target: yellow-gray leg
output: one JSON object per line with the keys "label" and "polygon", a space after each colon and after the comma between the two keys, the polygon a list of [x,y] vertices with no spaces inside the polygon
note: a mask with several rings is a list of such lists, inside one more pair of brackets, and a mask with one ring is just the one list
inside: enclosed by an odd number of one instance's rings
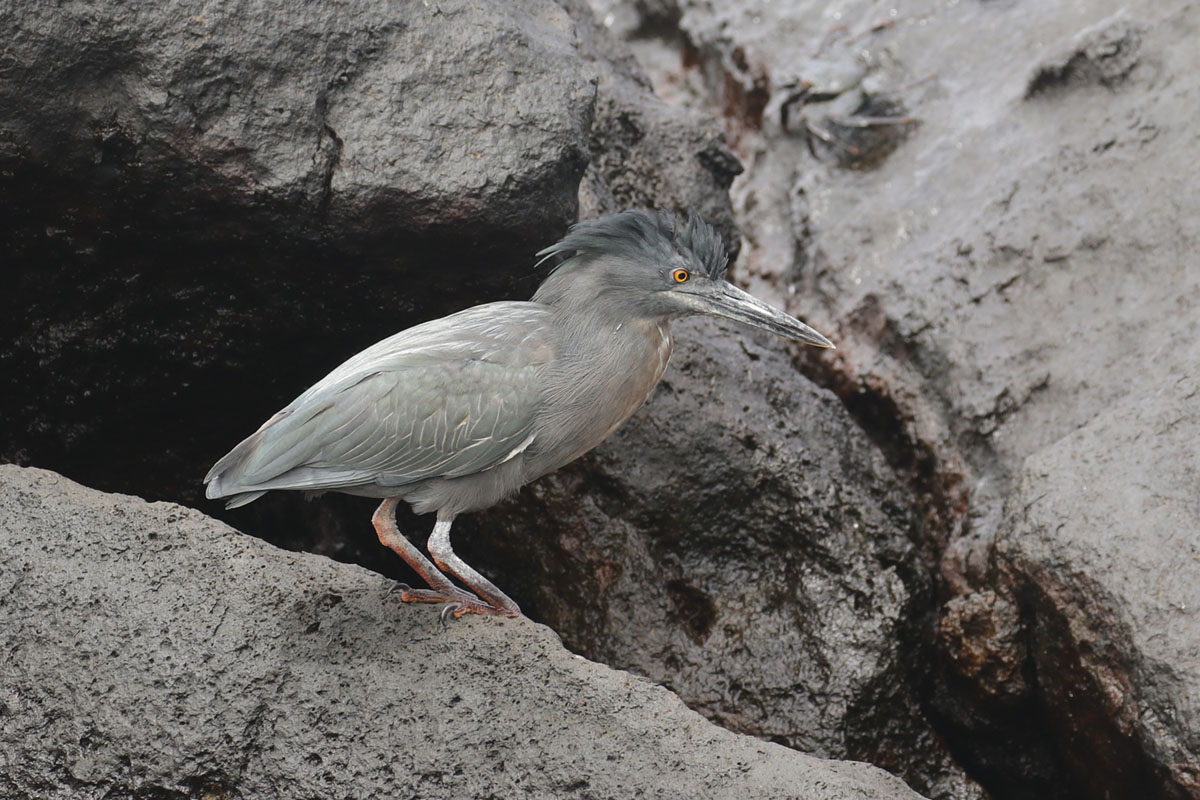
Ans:
{"label": "yellow-gray leg", "polygon": [[459,558],[452,550],[449,536],[454,515],[443,516],[440,512],[429,540],[428,548],[434,562],[441,570],[454,576],[490,604],[490,610],[482,611],[464,606],[453,611],[456,618],[466,613],[488,613],[512,617],[519,617],[523,616],[517,604],[492,583]]}

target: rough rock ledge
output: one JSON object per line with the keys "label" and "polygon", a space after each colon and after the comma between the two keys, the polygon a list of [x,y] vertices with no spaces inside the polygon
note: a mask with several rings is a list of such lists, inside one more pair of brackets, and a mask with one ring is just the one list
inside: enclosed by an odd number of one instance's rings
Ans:
{"label": "rough rock ledge", "polygon": [[284,552],[185,507],[94,491],[48,471],[0,465],[0,677],[0,795],[10,798],[526,797],[917,798],[901,781],[869,765],[821,760],[713,726],[660,686],[572,655],[546,627],[523,621],[469,618],[441,628],[435,608],[401,607],[386,578],[317,556]]}

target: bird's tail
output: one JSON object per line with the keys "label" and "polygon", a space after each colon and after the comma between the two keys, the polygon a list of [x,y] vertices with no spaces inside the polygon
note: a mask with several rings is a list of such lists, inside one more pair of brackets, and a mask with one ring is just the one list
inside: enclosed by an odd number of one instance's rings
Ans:
{"label": "bird's tail", "polygon": [[226,509],[236,508],[247,504],[256,500],[266,494],[266,491],[255,491],[253,492],[247,492],[234,495],[227,500],[225,504]]}

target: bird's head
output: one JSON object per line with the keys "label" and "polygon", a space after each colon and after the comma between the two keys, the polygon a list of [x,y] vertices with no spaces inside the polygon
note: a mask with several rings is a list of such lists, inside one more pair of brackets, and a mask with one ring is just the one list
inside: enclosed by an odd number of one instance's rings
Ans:
{"label": "bird's head", "polygon": [[683,225],[670,213],[634,210],[576,224],[560,242],[537,253],[545,260],[558,255],[569,255],[542,284],[533,300],[570,308],[576,313],[593,313],[601,306],[613,313],[644,318],[672,318],[694,314],[722,317],[761,328],[785,337],[821,347],[834,347],[827,338],[789,315],[766,304],[726,281],[728,257],[720,235],[698,215],[691,213]]}

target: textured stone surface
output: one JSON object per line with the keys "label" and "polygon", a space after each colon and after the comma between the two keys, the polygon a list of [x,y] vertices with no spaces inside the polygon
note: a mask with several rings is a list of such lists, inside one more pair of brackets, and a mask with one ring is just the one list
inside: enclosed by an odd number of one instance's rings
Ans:
{"label": "textured stone surface", "polygon": [[676,349],[667,376],[646,408],[585,459],[527,488],[515,501],[462,522],[479,564],[505,560],[493,569],[531,612],[561,634],[574,650],[667,684],[692,707],[724,725],[816,754],[832,753],[900,768],[908,755],[908,743],[928,735],[906,676],[918,650],[915,621],[930,604],[929,581],[912,543],[915,521],[901,487],[874,446],[854,425],[836,397],[815,387],[794,370],[784,341],[722,323],[696,319],[673,326]]}
{"label": "textured stone surface", "polygon": [[[411,322],[489,298],[529,295],[531,257],[578,208],[586,216],[630,204],[698,205],[730,232],[725,184],[736,169],[708,120],[719,119],[747,171],[732,186],[743,249],[734,276],[834,336],[840,349],[799,367],[838,396],[867,435],[794,376],[774,344],[735,335],[710,350],[706,326],[679,327],[704,347],[681,352],[662,394],[607,447],[491,514],[461,525],[463,547],[577,645],[655,676],[721,723],[824,753],[870,758],[901,771],[931,797],[976,798],[983,792],[947,761],[943,742],[995,798],[1195,797],[1195,680],[1189,587],[1200,584],[1184,444],[1192,398],[1176,381],[1196,372],[1200,321],[1193,109],[1200,93],[1197,10],[1179,0],[1139,6],[1100,0],[1070,4],[945,3],[900,9],[881,25],[870,3],[603,2],[597,26],[574,0],[554,4],[408,3],[391,19],[345,5],[295,11],[256,3],[228,13],[117,4],[0,7],[10,37],[0,58],[0,227],[10,279],[0,296],[1,458],[58,466],[103,485],[188,501],[212,459],[343,356]],[[368,562],[380,552],[354,500],[268,498],[239,513],[246,526]],[[867,141],[838,129],[864,159],[810,133],[850,105],[904,112],[916,121]],[[855,79],[780,124],[787,84],[839,75],[848,64]],[[625,36],[674,108],[660,105],[614,32]],[[878,445],[903,482],[890,480],[866,438]],[[911,705],[918,685],[934,731]]]}
{"label": "textured stone surface", "polygon": [[[53,467],[96,486],[189,503],[203,503],[198,479],[226,448],[344,357],[404,327],[481,301],[528,298],[535,288],[534,252],[556,240],[577,216],[581,182],[608,199],[583,209],[591,215],[632,204],[700,208],[732,233],[728,183],[737,168],[714,122],[670,108],[654,97],[629,56],[578,4],[545,2],[405,3],[393,8],[339,4],[301,9],[257,0],[239,7],[190,9],[142,3],[0,5],[0,23],[13,33],[0,60],[0,227],[8,279],[0,296],[0,363],[7,390],[0,392],[0,460]],[[355,538],[361,508],[334,500],[318,507],[274,497],[238,516],[239,525],[279,541],[377,565],[381,562],[369,530]]]}
{"label": "textured stone surface", "polygon": [[[150,3],[24,4],[2,13],[10,37],[0,70],[3,156],[53,169],[83,168],[85,181],[145,176],[148,191],[160,191],[163,173],[179,171],[167,211],[182,211],[201,201],[226,206],[221,222],[237,225],[232,210],[281,212],[270,220],[296,236],[310,225],[351,226],[358,237],[380,236],[382,223],[405,232],[478,226],[535,233],[573,216],[572,197],[585,162],[595,78],[577,56],[570,18],[551,2],[405,4],[393,10],[337,4],[304,7],[259,0],[243,6],[195,9]],[[181,218],[177,234],[189,232],[211,246],[214,219]]]}
{"label": "textured stone surface", "polygon": [[1200,797],[1200,624],[1195,613],[1200,606],[1200,432],[1200,381],[1191,373],[1139,393],[1093,419],[1086,426],[1027,459],[1018,490],[1010,500],[1008,522],[998,541],[995,558],[1031,623],[1030,649],[1053,734],[1090,796],[1134,796],[1146,786],[1161,786],[1161,797]]}
{"label": "textured stone surface", "polygon": [[[727,189],[738,167],[712,118],[658,101],[626,48],[577,1],[550,3],[411,3],[385,19],[377,8],[325,7],[292,12],[260,1],[233,11],[190,11],[181,25],[173,9],[145,5],[31,6],[9,14],[16,37],[0,64],[0,159],[0,203],[19,279],[0,312],[0,355],[12,391],[0,393],[5,426],[0,458],[57,467],[106,487],[199,503],[199,476],[234,442],[344,356],[406,325],[472,303],[532,291],[531,252],[554,239],[577,208],[587,216],[635,205],[699,208],[738,246]],[[491,516],[462,525],[463,546],[582,648],[665,681],[724,724],[808,749],[897,765],[909,739],[929,736],[899,670],[913,656],[912,615],[928,602],[928,581],[915,565],[909,508],[871,446],[830,395],[813,392],[779,349],[703,325],[664,411],[689,425],[667,426],[656,411],[597,458]],[[395,560],[373,540],[365,503],[331,496],[311,505],[284,495],[236,512],[237,524],[287,543],[390,569]],[[659,510],[677,464],[696,475],[672,507],[703,499],[728,504],[717,513],[670,520]],[[603,577],[631,544],[648,556],[629,561],[615,590],[588,597],[575,590]],[[573,479],[623,493],[624,511],[600,490],[570,524]],[[819,428],[819,448],[795,454],[808,423]],[[405,527],[422,539],[428,520]],[[764,646],[779,660],[756,663]]]}
{"label": "textured stone surface", "polygon": [[315,556],[288,554],[183,507],[92,491],[50,472],[0,466],[0,633],[3,651],[0,740],[0,792],[9,798],[160,797],[651,797],[916,799],[900,781],[868,765],[824,761],[714,727],[658,686],[567,653],[550,630],[525,621],[471,618],[440,628],[436,609],[401,606],[380,576]]}
{"label": "textured stone surface", "polygon": [[639,207],[698,211],[720,231],[735,256],[741,239],[734,224],[728,190],[731,182],[742,167],[730,151],[718,123],[706,114],[666,104],[653,93],[651,83],[627,46],[594,17],[585,0],[559,0],[577,22],[581,56],[596,70],[599,79],[594,121],[591,129],[592,160],[580,188],[580,217],[587,218]]}
{"label": "textured stone surface", "polygon": [[[929,664],[927,706],[954,752],[997,798],[1196,796],[1194,651],[1166,644],[1191,636],[1189,623],[1137,609],[1191,607],[1188,586],[1200,585],[1199,565],[1179,551],[1195,544],[1195,517],[1169,490],[1160,502],[1152,473],[1175,470],[1163,483],[1185,498],[1186,454],[1134,455],[1152,431],[1142,420],[1163,416],[1176,381],[1196,372],[1200,275],[1194,255],[1200,214],[1186,166],[1200,157],[1189,111],[1199,95],[1196,9],[1183,1],[1140,7],[1104,0],[1070,5],[938,4],[881,18],[875,5],[854,3],[614,3],[599,1],[600,12],[630,39],[664,96],[721,115],[747,171],[734,184],[735,213],[746,238],[737,270],[753,288],[834,331],[839,350],[805,367],[816,380],[835,390],[907,478],[922,511],[924,546],[940,564],[935,576],[942,607],[928,634],[937,654]],[[838,147],[782,127],[779,113],[788,82],[826,77],[848,65],[858,70],[857,81],[804,109],[817,121],[855,90],[889,101],[913,118],[877,158],[850,170]],[[1085,485],[1075,477],[1088,464],[1114,465]],[[1122,481],[1126,463],[1149,476],[1140,486]],[[1033,472],[1056,489],[1037,504]],[[1159,506],[1154,532],[1139,532],[1149,506]],[[1091,491],[1107,500],[1079,519]],[[1104,548],[1081,547],[1083,537],[1103,537]]]}
{"label": "textured stone surface", "polygon": [[220,449],[345,356],[405,326],[486,299],[528,296],[534,288],[533,253],[555,239],[576,215],[578,185],[590,157],[596,73],[580,59],[571,18],[553,1],[405,3],[394,8],[349,4],[293,5],[257,0],[235,6],[190,7],[155,3],[0,4],[0,27],[9,32],[0,66],[0,233],[5,253],[5,291],[0,294],[0,361],[13,390],[0,392],[0,459],[65,469],[103,488],[136,488],[152,497],[199,501],[196,480]]}

